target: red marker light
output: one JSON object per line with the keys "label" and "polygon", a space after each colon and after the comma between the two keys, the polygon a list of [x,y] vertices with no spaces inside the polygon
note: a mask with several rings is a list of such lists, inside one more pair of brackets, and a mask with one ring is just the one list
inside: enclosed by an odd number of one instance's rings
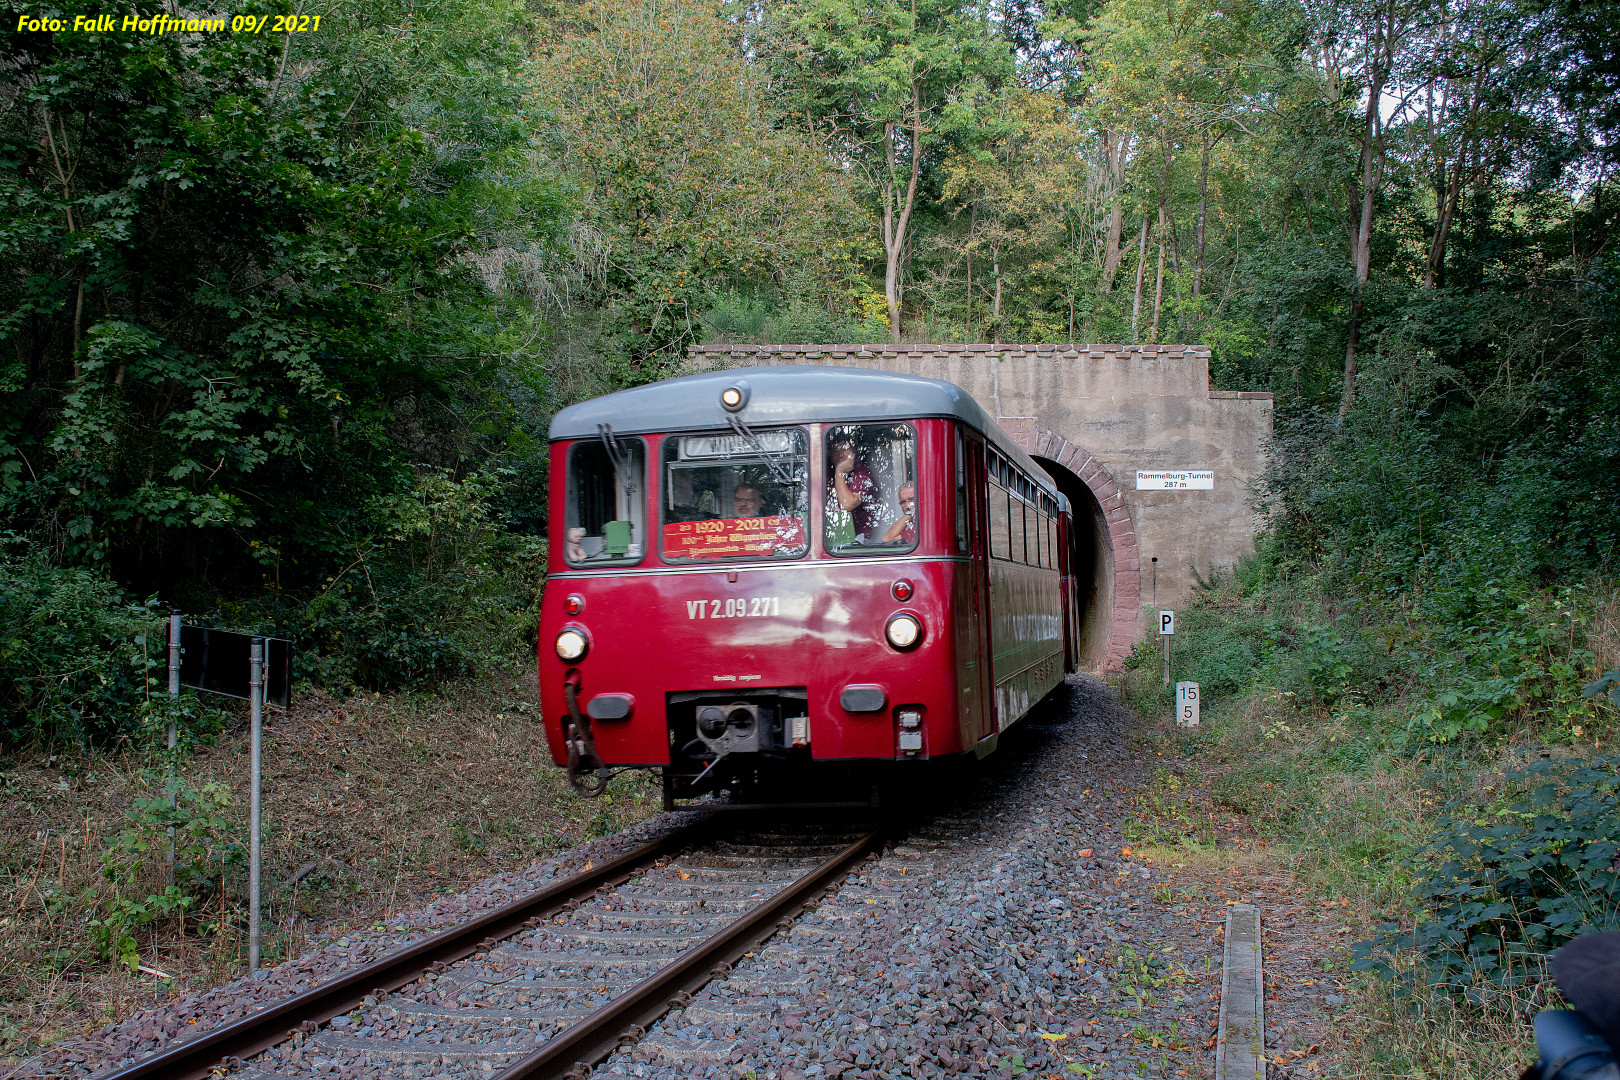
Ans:
{"label": "red marker light", "polygon": [[564,604],[566,613],[572,616],[576,616],[582,613],[585,606],[585,602],[583,597],[576,594],[572,594],[565,599]]}
{"label": "red marker light", "polygon": [[912,585],[908,580],[902,579],[895,582],[892,587],[892,595],[898,601],[903,602],[907,601],[911,598],[913,591]]}

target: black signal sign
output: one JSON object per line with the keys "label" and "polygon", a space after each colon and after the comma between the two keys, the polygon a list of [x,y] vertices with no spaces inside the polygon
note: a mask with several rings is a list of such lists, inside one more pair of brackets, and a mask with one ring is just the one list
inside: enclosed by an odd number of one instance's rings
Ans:
{"label": "black signal sign", "polygon": [[[245,700],[249,698],[249,690],[252,636],[234,632],[182,625],[180,679],[182,685]],[[284,639],[264,638],[264,701],[287,709],[290,705],[292,643]]]}

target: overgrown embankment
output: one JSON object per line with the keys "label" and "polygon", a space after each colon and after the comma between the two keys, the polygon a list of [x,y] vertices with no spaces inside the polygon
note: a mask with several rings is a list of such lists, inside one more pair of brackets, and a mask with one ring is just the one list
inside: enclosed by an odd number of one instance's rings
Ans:
{"label": "overgrown embankment", "polygon": [[[1585,690],[1620,662],[1620,591],[1602,578],[1553,589],[1509,580],[1432,583],[1425,593],[1380,598],[1337,586],[1331,570],[1287,561],[1274,539],[1256,559],[1210,587],[1178,621],[1171,680],[1196,680],[1202,686],[1203,727],[1185,733],[1184,750],[1204,761],[1217,801],[1250,817],[1275,843],[1269,850],[1325,895],[1350,902],[1356,927],[1333,962],[1363,971],[1353,1007],[1371,1037],[1352,1042],[1359,1076],[1497,1077],[1529,1056],[1528,1012],[1547,1001],[1545,953],[1577,933],[1609,927],[1615,916],[1620,758],[1610,756],[1620,732],[1620,709]],[[1123,683],[1130,703],[1147,714],[1171,712],[1156,642],[1140,650]]]}
{"label": "overgrown embankment", "polygon": [[[245,952],[248,742],[242,715],[228,715],[217,732],[200,734],[175,767],[178,810],[169,809],[164,755],[131,742],[116,750],[85,750],[70,744],[0,758],[0,895],[8,898],[0,912],[0,1069],[44,1044],[125,1016],[140,1007],[221,983],[244,973]],[[656,789],[631,777],[618,779],[607,798],[591,804],[577,798],[549,757],[539,725],[532,677],[509,675],[449,687],[446,695],[305,695],[287,715],[272,710],[267,717],[264,757],[264,954],[269,964],[298,954],[316,937],[400,918],[425,901],[641,819],[660,808]],[[167,827],[177,832],[175,884],[167,884]]]}

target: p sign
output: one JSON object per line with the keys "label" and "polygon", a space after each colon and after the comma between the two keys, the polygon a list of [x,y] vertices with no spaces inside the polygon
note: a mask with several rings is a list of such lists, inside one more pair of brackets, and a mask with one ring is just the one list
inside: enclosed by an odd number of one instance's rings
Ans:
{"label": "p sign", "polygon": [[1199,684],[1195,682],[1177,682],[1176,687],[1176,724],[1181,727],[1199,727]]}
{"label": "p sign", "polygon": [[1174,621],[1175,615],[1172,610],[1162,610],[1158,612],[1159,620],[1159,634],[1162,636],[1169,636],[1174,634]]}

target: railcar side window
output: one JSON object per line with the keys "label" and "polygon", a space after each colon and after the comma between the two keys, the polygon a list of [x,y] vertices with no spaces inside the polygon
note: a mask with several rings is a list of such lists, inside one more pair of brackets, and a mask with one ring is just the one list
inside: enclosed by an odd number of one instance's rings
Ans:
{"label": "railcar side window", "polygon": [[666,561],[681,562],[720,559],[786,559],[802,557],[808,550],[808,434],[803,428],[763,429],[751,435],[731,432],[667,437],[663,443],[663,470],[661,552]]}
{"label": "railcar side window", "polygon": [[909,424],[834,425],[828,428],[826,437],[825,520],[825,548],[833,555],[891,554],[912,549],[917,544],[919,515],[915,463],[916,434]]}
{"label": "railcar side window", "polygon": [[1010,558],[1009,541],[1009,493],[998,483],[993,481],[988,485],[990,554],[994,558],[1006,560]]}
{"label": "railcar side window", "polygon": [[606,436],[600,439],[575,441],[569,451],[564,551],[567,563],[576,566],[623,565],[641,561],[645,548],[645,448],[641,439]]}
{"label": "railcar side window", "polygon": [[960,427],[955,430],[955,534],[958,553],[966,553],[968,549],[968,506],[966,442]]}
{"label": "railcar side window", "polygon": [[1027,562],[1025,516],[1026,506],[1018,496],[1014,495],[1011,501],[1010,511],[1011,537],[1011,548],[1010,557],[1012,562]]}

